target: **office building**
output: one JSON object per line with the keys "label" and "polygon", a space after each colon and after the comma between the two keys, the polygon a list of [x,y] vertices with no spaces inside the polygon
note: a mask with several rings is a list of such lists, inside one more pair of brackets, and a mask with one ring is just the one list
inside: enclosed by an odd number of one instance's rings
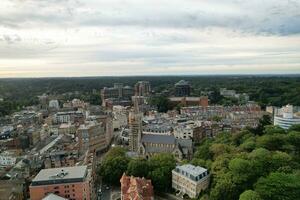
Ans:
{"label": "office building", "polygon": [[142,96],[146,97],[150,95],[151,91],[151,87],[149,82],[147,81],[140,81],[136,83],[134,87],[135,91],[135,96]]}

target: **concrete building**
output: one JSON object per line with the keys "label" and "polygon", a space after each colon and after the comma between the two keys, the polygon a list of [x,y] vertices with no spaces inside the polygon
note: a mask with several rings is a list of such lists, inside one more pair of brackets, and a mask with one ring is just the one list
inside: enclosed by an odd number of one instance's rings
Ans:
{"label": "concrete building", "polygon": [[77,131],[77,133],[79,144],[79,149],[80,153],[84,153],[87,151],[96,153],[103,150],[107,147],[108,144],[107,144],[105,128],[103,123],[93,122],[89,122],[91,123],[84,124],[79,127]]}
{"label": "concrete building", "polygon": [[151,180],[148,179],[130,176],[126,176],[124,173],[120,180],[121,186],[121,200],[154,200],[154,192]]}
{"label": "concrete building", "polygon": [[78,166],[74,167],[56,168],[49,169],[45,169],[41,170],[33,180],[29,188],[30,192],[30,200],[40,200],[44,198],[51,193],[61,197],[66,198],[70,200],[90,200],[91,192],[91,178],[86,166]]}
{"label": "concrete building", "polygon": [[291,105],[287,105],[284,107],[282,107],[280,114],[275,115],[274,118],[274,125],[277,125],[281,127],[282,128],[287,129],[291,127],[293,125],[300,124],[300,116],[295,114],[293,110],[293,106]]}
{"label": "concrete building", "polygon": [[151,87],[149,82],[147,81],[140,81],[136,83],[134,87],[135,91],[135,96],[142,96],[146,97],[150,95],[151,91]]}
{"label": "concrete building", "polygon": [[68,111],[66,112],[58,112],[54,115],[53,119],[53,123],[57,124],[66,123],[83,123],[85,117],[83,112],[81,111]]}
{"label": "concrete building", "polygon": [[110,88],[104,87],[101,91],[101,93],[102,105],[105,106],[106,99],[119,99],[130,100],[131,98],[134,94],[134,90],[132,87],[128,86],[125,86],[124,88],[123,84],[119,83],[115,83],[114,85],[115,86]]}
{"label": "concrete building", "polygon": [[185,164],[187,165],[178,166],[173,170],[172,171],[172,188],[173,188],[178,191],[183,195],[186,194],[191,198],[197,198],[201,191],[202,191],[208,188],[210,176],[207,169],[189,164]]}
{"label": "concrete building", "polygon": [[183,80],[179,81],[179,82],[175,84],[175,96],[178,97],[186,97],[190,96],[191,92],[191,87],[188,81]]}

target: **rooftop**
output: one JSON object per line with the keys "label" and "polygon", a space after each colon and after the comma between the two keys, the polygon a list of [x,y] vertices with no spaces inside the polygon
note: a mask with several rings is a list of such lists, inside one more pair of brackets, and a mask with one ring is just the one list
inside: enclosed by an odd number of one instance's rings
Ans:
{"label": "rooftop", "polygon": [[153,143],[154,143],[161,144],[159,143],[168,144],[175,144],[175,137],[170,135],[158,135],[146,134],[142,136],[142,142]]}
{"label": "rooftop", "polygon": [[32,185],[54,184],[60,183],[73,182],[79,182],[83,180],[86,176],[87,172],[87,166],[77,166],[73,167],[68,167],[58,168],[44,169],[40,171],[37,175],[32,181]]}
{"label": "rooftop", "polygon": [[45,197],[41,200],[68,200],[64,198],[54,194],[51,193],[49,194]]}
{"label": "rooftop", "polygon": [[182,171],[187,172],[187,173],[192,175],[196,177],[197,176],[198,176],[203,173],[207,171],[208,170],[199,166],[195,166],[190,164],[184,164],[186,165],[178,166],[176,168],[181,170]]}

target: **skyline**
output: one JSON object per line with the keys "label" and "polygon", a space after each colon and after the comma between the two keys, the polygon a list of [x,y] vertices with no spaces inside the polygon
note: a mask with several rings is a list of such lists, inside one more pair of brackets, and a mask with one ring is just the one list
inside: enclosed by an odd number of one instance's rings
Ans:
{"label": "skyline", "polygon": [[72,1],[64,0],[2,0],[0,7],[0,78],[11,77],[66,77],[89,76],[120,76],[175,75],[277,74],[300,74],[300,1],[285,1],[275,0],[263,1],[255,0],[248,2],[237,0],[228,0],[220,2],[216,0],[206,1],[184,0],[164,1],[145,1],[131,0],[125,1],[115,0],[111,1],[81,0]]}

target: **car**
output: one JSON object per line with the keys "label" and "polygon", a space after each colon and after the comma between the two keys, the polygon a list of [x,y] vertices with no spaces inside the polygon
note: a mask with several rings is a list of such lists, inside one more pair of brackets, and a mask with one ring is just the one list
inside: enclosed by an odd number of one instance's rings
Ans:
{"label": "car", "polygon": [[98,191],[98,193],[102,194],[100,193],[102,193],[101,187]]}

